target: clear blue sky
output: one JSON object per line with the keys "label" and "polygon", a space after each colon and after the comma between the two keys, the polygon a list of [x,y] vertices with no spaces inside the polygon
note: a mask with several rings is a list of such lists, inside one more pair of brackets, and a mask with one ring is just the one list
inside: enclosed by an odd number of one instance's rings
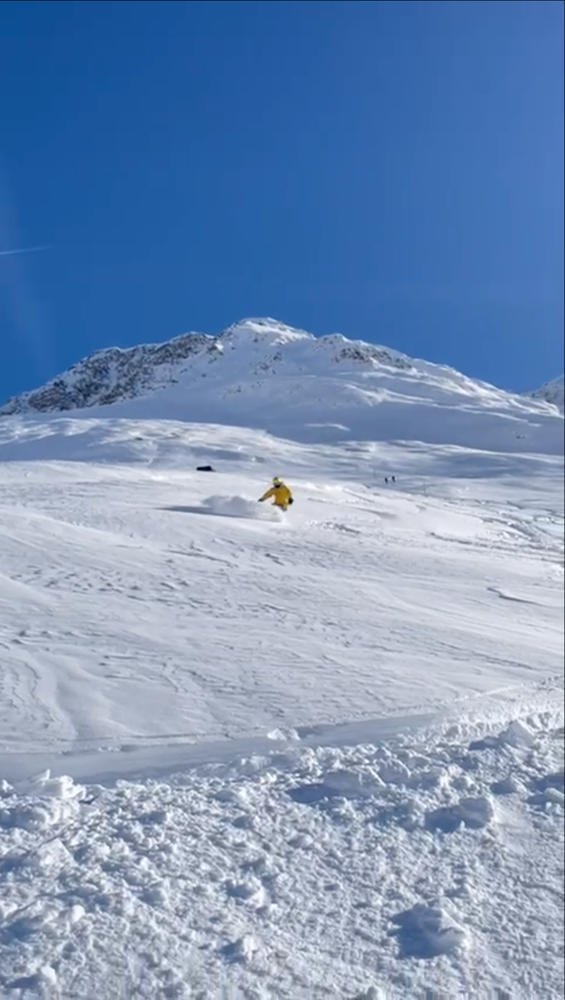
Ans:
{"label": "clear blue sky", "polygon": [[0,255],[0,397],[35,386],[96,348],[167,339],[192,328],[214,333],[245,315],[270,315],[318,333],[336,332],[383,343],[511,388],[526,389],[560,373],[563,367],[563,6],[561,2],[297,2],[32,2],[0,3],[0,251],[48,244],[49,249],[22,255]]}

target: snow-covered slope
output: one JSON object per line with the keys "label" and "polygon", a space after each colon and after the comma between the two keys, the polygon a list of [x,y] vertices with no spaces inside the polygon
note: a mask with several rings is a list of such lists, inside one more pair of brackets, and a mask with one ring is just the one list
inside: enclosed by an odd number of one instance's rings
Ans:
{"label": "snow-covered slope", "polygon": [[0,987],[3,998],[101,1000],[136,997],[159,1000],[419,1000],[430,998],[560,1000],[563,981],[562,833],[563,813],[562,737],[551,717],[532,708],[529,722],[434,729],[407,725],[402,732],[366,730],[357,745],[344,746],[327,734],[325,746],[307,738],[286,744],[275,736],[261,752],[235,752],[231,760],[194,768],[185,762],[183,772],[100,787],[42,774],[17,790],[5,784],[0,802],[0,857],[3,863]]}
{"label": "snow-covered slope", "polygon": [[410,367],[409,359],[387,349],[359,342],[352,342],[339,335],[316,338],[307,332],[291,328],[267,318],[245,320],[230,327],[218,336],[189,333],[161,344],[143,345],[129,349],[112,348],[99,351],[83,360],[42,388],[12,399],[0,410],[0,414],[34,411],[66,410],[113,403],[145,395],[151,391],[170,387],[181,379],[186,388],[199,378],[210,376],[210,364],[221,361],[215,372],[216,384],[228,386],[235,380],[248,381],[260,377],[275,376],[279,373],[301,375],[329,373],[332,366],[349,361],[367,365],[379,364],[406,369]]}
{"label": "snow-covered slope", "polygon": [[[562,994],[563,706],[563,492],[562,421],[553,406],[473,383],[448,369],[396,357],[357,356],[358,346],[335,338],[325,344],[298,332],[252,322],[224,334],[221,353],[205,339],[194,355],[148,363],[131,399],[61,413],[24,407],[0,421],[0,998],[110,1000],[399,1000],[432,997],[556,1000]],[[274,473],[290,482],[296,502],[286,516],[256,502]]]}
{"label": "snow-covered slope", "polygon": [[[15,417],[19,430],[0,454],[0,576],[0,997],[153,1000],[392,1000],[432,996],[558,1000],[561,990],[562,890],[562,462],[557,456],[505,455],[450,447],[364,443],[307,446],[244,429],[99,417],[86,421],[50,416],[41,420]],[[275,471],[288,478],[297,500],[286,520],[254,501]],[[65,443],[71,456],[78,436],[100,461],[62,461]],[[193,472],[203,457],[211,457],[218,473]],[[57,441],[60,460],[39,460]]]}
{"label": "snow-covered slope", "polygon": [[564,409],[564,377],[563,375],[546,383],[530,394],[533,399],[540,399],[557,406],[562,413]]}
{"label": "snow-covered slope", "polygon": [[108,407],[113,417],[138,416],[253,427],[300,441],[371,440],[412,440],[493,450],[561,452],[563,424],[553,407],[542,401],[511,394],[469,378],[448,367],[413,360],[386,348],[349,340],[338,334],[317,338],[268,318],[238,323],[216,338],[192,333],[160,345],[98,352],[43,388],[10,401],[1,411],[3,415]]}

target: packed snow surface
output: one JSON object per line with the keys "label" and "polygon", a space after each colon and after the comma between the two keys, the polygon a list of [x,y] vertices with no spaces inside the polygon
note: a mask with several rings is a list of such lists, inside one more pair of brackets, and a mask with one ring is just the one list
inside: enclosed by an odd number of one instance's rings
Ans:
{"label": "packed snow surface", "polygon": [[[487,390],[463,418],[431,428],[432,365],[425,393],[390,404],[390,439],[355,433],[312,381],[311,430],[299,429],[294,407],[279,409],[277,436],[256,399],[251,424],[180,420],[179,384],[133,401],[68,413],[19,413],[0,422],[0,997],[116,1000],[123,997],[270,1000],[399,1000],[403,998],[556,998],[562,995],[562,840],[563,458],[557,445],[563,424],[554,406]],[[276,474],[290,483],[296,504],[285,514],[257,501]],[[501,448],[506,419],[531,429],[529,442],[511,433]],[[428,444],[419,439],[419,418],[429,429]]]}

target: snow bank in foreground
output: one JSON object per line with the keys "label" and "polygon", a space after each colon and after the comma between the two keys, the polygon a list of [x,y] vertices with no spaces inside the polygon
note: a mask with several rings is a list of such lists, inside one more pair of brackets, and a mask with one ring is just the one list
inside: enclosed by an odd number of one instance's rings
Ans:
{"label": "snow bank in foreground", "polygon": [[550,730],[550,720],[529,730],[529,741],[511,740],[496,730],[479,745],[444,733],[426,739],[406,734],[384,743],[339,747],[306,747],[297,739],[274,751],[182,773],[164,780],[121,781],[114,787],[86,786],[45,774],[21,790],[0,781],[0,996],[5,997],[141,998],[183,1000],[403,1000],[407,997],[512,996],[513,1000],[556,1000],[561,994],[563,800],[562,731]]}
{"label": "snow bank in foreground", "polygon": [[283,514],[271,504],[260,504],[256,501],[239,495],[228,496],[213,495],[203,500],[203,506],[211,512],[219,515],[275,521],[282,520]]}

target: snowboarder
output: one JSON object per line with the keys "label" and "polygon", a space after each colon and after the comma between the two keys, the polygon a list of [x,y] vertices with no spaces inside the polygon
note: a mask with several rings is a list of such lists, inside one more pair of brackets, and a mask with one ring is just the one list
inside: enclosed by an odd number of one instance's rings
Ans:
{"label": "snowboarder", "polygon": [[287,510],[288,506],[294,502],[291,492],[287,485],[276,475],[272,480],[273,485],[260,497],[258,502],[262,502],[272,497],[273,499],[273,504],[282,510]]}

